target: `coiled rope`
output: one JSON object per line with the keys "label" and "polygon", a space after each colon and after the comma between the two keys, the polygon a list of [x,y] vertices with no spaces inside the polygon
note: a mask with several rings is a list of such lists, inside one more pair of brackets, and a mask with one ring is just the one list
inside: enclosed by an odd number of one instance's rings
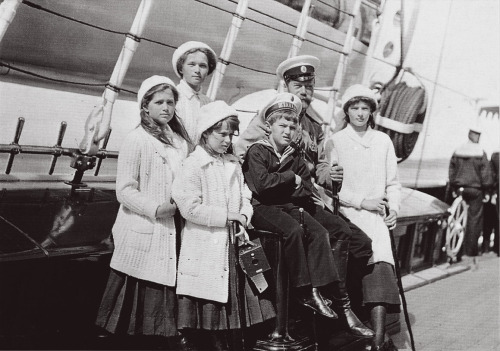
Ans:
{"label": "coiled rope", "polygon": [[386,86],[382,92],[379,114],[376,119],[376,129],[388,134],[394,145],[398,163],[408,158],[413,150],[426,115],[427,107],[427,93],[423,87],[410,87],[404,82],[396,83],[393,81]]}

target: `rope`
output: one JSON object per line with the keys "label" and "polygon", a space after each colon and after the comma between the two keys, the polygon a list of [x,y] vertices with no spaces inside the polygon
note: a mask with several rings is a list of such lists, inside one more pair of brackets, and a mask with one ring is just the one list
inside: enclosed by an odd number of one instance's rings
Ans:
{"label": "rope", "polygon": [[319,0],[317,0],[317,2],[325,5],[340,12],[352,17],[353,17],[353,14],[351,13],[336,7],[323,1]]}
{"label": "rope", "polygon": [[[426,113],[426,93],[424,88],[420,87],[410,87],[404,82],[396,83],[392,82],[383,89],[379,112],[381,116],[406,124],[423,123]],[[410,134],[405,134],[389,129],[380,126],[376,126],[377,129],[389,135],[394,145],[396,154],[399,163],[409,157],[415,145],[420,132],[413,132]]]}
{"label": "rope", "polygon": [[[295,27],[296,26],[288,22],[275,17],[263,12],[250,7],[247,8],[257,13],[270,18],[279,22],[287,25],[291,27]],[[247,20],[261,25],[271,29],[278,32],[289,35],[293,37],[294,34],[281,30],[266,24],[253,19],[247,17]],[[330,43],[338,45],[343,47],[343,44],[330,39],[315,33],[307,32],[307,33],[322,39]],[[342,51],[332,48],[331,48],[309,39],[304,39],[304,41],[309,42],[318,46],[325,48],[334,52],[340,53]],[[203,1],[199,0],[193,0],[205,4],[223,11],[227,11],[228,10],[221,9],[213,5],[208,4]],[[232,0],[227,0],[230,2],[237,3],[236,1]]]}
{"label": "rope", "polygon": [[[6,67],[10,70],[17,71],[22,73],[28,75],[42,79],[51,81],[61,83],[76,85],[94,87],[103,87],[105,88],[108,84],[108,82],[96,83],[80,82],[61,79],[54,78],[43,75],[19,68],[16,67],[4,62],[0,61],[0,66]],[[136,92],[122,88],[119,90],[125,92],[132,94],[137,94]]]}
{"label": "rope", "polygon": [[[28,0],[23,0],[23,4],[37,10],[43,11],[55,16],[63,18],[92,28],[111,33],[121,35],[127,35],[127,32],[118,31],[106,28],[80,20],[68,16],[46,8],[42,6],[33,3]],[[76,82],[52,78],[16,68],[4,63],[2,66],[40,78],[63,83],[87,86],[105,86],[106,83],[95,84],[82,82]],[[414,73],[416,77],[423,79],[443,88],[469,99],[473,100],[474,98],[466,95],[458,91],[443,85],[421,75]],[[177,46],[155,40],[145,37],[139,39],[163,46],[176,49]],[[283,31],[250,18],[246,19],[276,31],[292,36],[294,34]],[[295,26],[285,21],[249,7],[250,10],[271,18],[279,22],[295,27]],[[270,75],[274,75],[274,73],[263,71],[231,62],[229,62],[235,65],[256,72]],[[342,46],[342,44],[312,32],[307,33],[314,36],[336,45]],[[340,53],[343,51],[331,48],[308,39],[304,39],[306,41],[334,52]],[[232,14],[232,12],[216,6],[201,0],[193,0],[227,13]],[[377,57],[371,57],[374,59],[396,68],[400,65],[395,65]],[[351,50],[366,57],[366,53],[356,49]],[[137,94],[135,92],[123,89],[120,90],[133,94]],[[234,0],[227,0],[231,3],[238,3]],[[342,12],[343,10],[330,6]]]}

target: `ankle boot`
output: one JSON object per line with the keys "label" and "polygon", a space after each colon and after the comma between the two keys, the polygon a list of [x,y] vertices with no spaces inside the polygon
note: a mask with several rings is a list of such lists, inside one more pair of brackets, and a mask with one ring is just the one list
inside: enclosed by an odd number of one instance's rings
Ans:
{"label": "ankle boot", "polygon": [[194,344],[191,336],[188,337],[187,334],[191,334],[187,332],[181,332],[178,338],[177,344],[176,346],[178,350],[187,351],[193,351],[197,350],[196,346]]}
{"label": "ankle boot", "polygon": [[339,275],[340,281],[333,290],[334,303],[342,310],[351,333],[359,337],[368,338],[374,337],[375,333],[361,322],[351,309],[350,300],[346,287],[347,264],[348,260],[349,241],[345,240],[338,240],[333,250],[333,256]]}
{"label": "ankle boot", "polygon": [[214,331],[210,333],[210,337],[213,349],[217,351],[225,351],[229,350],[226,336],[224,331]]}
{"label": "ankle boot", "polygon": [[338,317],[336,313],[325,303],[324,299],[317,288],[313,288],[309,287],[301,287],[296,289],[296,293],[298,302],[302,305],[328,318],[333,319],[337,319]]}
{"label": "ankle boot", "polygon": [[389,338],[388,340],[381,345],[377,346],[373,345],[373,343],[369,351],[398,351],[398,349],[394,344],[392,340],[392,339]]}

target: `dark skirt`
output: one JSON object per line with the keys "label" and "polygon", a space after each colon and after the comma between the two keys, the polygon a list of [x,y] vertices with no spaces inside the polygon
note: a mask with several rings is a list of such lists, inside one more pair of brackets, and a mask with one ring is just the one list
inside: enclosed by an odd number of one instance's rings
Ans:
{"label": "dark skirt", "polygon": [[111,269],[107,285],[101,303],[96,321],[96,325],[105,329],[109,332],[115,334],[148,335],[164,336],[168,337],[177,335],[175,312],[177,307],[177,299],[174,288],[132,277],[121,272]]}
{"label": "dark skirt", "polygon": [[227,303],[220,303],[188,296],[178,296],[178,329],[189,328],[211,330],[224,330],[241,328],[241,318],[238,307],[237,290],[237,286],[241,282],[240,278],[244,279],[244,288],[243,309],[247,326],[253,325],[275,317],[275,311],[270,299],[266,298],[268,291],[264,291],[260,296],[240,270],[237,275],[236,266],[236,258],[231,244],[231,248],[229,258],[229,294]]}
{"label": "dark skirt", "polygon": [[386,304],[388,312],[399,312],[400,304],[399,292],[394,268],[391,264],[384,262],[378,262],[367,267],[367,274],[362,278],[363,294],[363,304]]}

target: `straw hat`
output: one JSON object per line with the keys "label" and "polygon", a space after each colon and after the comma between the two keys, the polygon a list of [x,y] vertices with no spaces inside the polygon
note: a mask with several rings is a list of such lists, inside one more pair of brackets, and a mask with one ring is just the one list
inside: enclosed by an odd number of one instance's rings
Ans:
{"label": "straw hat", "polygon": [[167,77],[163,76],[155,75],[144,80],[141,85],[138,91],[137,96],[137,100],[139,104],[139,109],[144,96],[150,89],[158,85],[163,84],[167,84],[171,86],[171,89],[177,92],[177,90],[173,81]]}
{"label": "straw hat", "polygon": [[[181,74],[177,68],[177,64],[180,58],[188,51],[195,49],[201,49],[199,48],[207,49],[211,53],[213,61],[217,63],[217,56],[214,50],[206,44],[202,42],[194,41],[188,41],[179,46],[174,52],[172,58],[172,64],[175,74],[181,79]],[[210,75],[213,71],[215,67],[209,67],[208,75]]]}
{"label": "straw hat", "polygon": [[200,112],[198,118],[197,128],[197,132],[198,138],[208,129],[220,121],[228,117],[233,116],[238,116],[236,109],[231,106],[227,105],[227,103],[221,100],[217,100],[201,107]]}

